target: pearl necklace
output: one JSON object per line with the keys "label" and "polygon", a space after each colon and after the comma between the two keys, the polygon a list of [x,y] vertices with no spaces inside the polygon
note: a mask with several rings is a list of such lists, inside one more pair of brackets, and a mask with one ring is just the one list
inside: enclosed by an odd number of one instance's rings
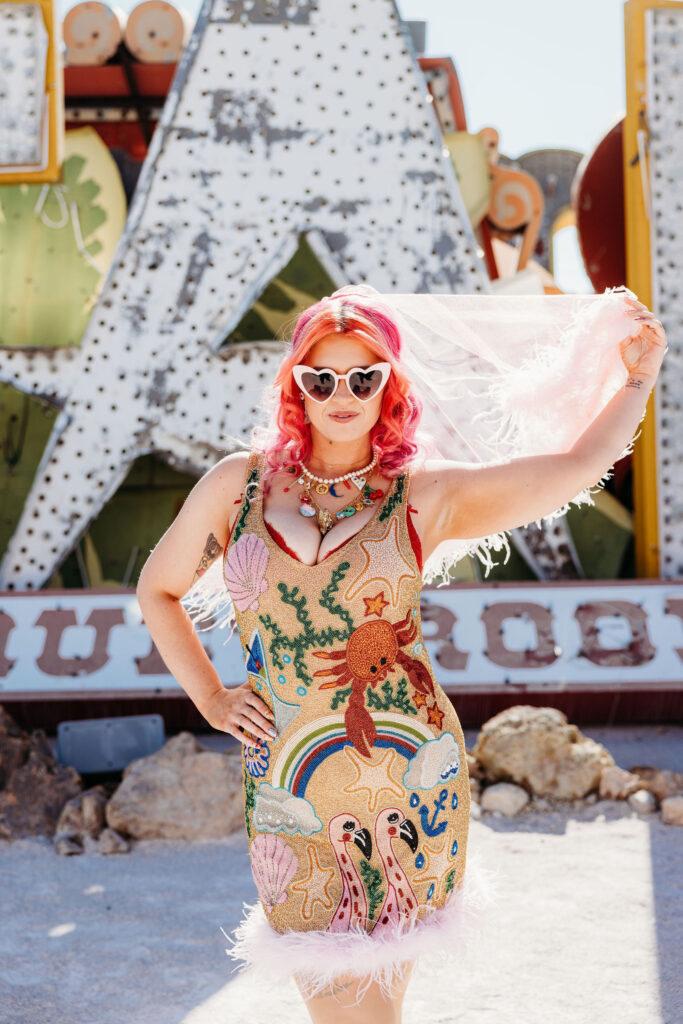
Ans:
{"label": "pearl necklace", "polygon": [[[305,517],[316,517],[319,528],[323,536],[330,530],[335,521],[354,515],[358,511],[385,495],[382,489],[373,490],[367,483],[367,478],[378,461],[377,451],[373,448],[373,457],[370,463],[361,469],[351,471],[335,478],[324,478],[317,476],[302,465],[302,472],[297,481],[304,491],[300,498],[299,513]],[[356,498],[344,507],[336,512],[321,508],[313,498],[311,492],[313,483],[317,494],[331,493],[333,497],[340,497],[335,493],[334,486],[339,483],[344,483],[348,489],[353,484],[360,492]]]}
{"label": "pearl necklace", "polygon": [[368,476],[374,468],[378,458],[377,451],[373,449],[373,458],[368,465],[360,469],[351,471],[341,476],[333,478],[325,478],[314,475],[307,467],[302,466],[302,474],[297,483],[310,485],[314,483],[316,493],[323,495],[331,491],[334,497],[334,485],[350,481],[361,491],[364,487]]}

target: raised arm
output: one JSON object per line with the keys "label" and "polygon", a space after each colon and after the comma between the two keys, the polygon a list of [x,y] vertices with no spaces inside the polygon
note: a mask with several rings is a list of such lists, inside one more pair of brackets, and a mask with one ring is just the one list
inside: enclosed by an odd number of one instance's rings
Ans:
{"label": "raised arm", "polygon": [[246,472],[248,453],[239,452],[225,458],[204,475],[193,488],[176,518],[151,552],[140,574],[136,592],[145,623],[167,667],[212,727],[231,734],[244,743],[254,742],[241,730],[246,729],[255,737],[266,739],[273,726],[273,716],[267,704],[245,683],[238,687],[225,688],[201,643],[188,614],[180,602],[195,580],[223,553],[231,525],[237,515]]}
{"label": "raised arm", "polygon": [[516,458],[505,464],[480,467],[470,464],[443,461],[429,464],[416,481],[410,498],[422,515],[418,517],[425,560],[441,541],[452,538],[472,539],[526,525],[561,507],[585,488],[596,484],[613,465],[636,432],[645,410],[649,394],[655,384],[665,349],[665,336],[661,325],[641,303],[628,300],[635,317],[644,321],[639,335],[622,343],[622,355],[629,372],[628,381],[587,428],[568,453]]}

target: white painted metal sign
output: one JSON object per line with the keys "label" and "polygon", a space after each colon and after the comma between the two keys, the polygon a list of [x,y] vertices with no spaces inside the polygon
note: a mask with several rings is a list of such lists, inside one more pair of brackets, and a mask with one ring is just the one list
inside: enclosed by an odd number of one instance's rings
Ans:
{"label": "white painted metal sign", "polygon": [[[683,581],[654,581],[626,583],[470,584],[424,589],[421,604],[424,638],[439,681],[448,693],[557,690],[683,689]],[[110,693],[129,696],[179,692],[180,687],[167,670],[143,622],[134,591],[69,591],[31,593],[0,593],[0,696],[29,697],[64,695],[95,697]],[[216,629],[198,634],[226,686],[247,680],[239,639]]]}

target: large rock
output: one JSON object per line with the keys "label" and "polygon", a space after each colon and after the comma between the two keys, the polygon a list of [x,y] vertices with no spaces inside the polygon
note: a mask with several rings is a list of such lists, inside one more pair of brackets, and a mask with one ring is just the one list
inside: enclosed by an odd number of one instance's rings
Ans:
{"label": "large rock", "polygon": [[240,748],[229,754],[211,751],[201,747],[192,733],[182,732],[168,741],[160,750],[149,756],[132,761],[124,770],[121,782],[107,804],[105,812],[108,825],[119,833],[139,839],[160,838],[195,839],[223,837],[244,826],[244,809],[242,791],[242,760]]}
{"label": "large rock", "polygon": [[488,781],[509,781],[523,786],[537,796],[548,796],[567,800],[581,798],[598,787],[603,769],[614,764],[613,758],[604,747],[583,735],[575,725],[569,723],[564,713],[555,708],[518,705],[504,710],[485,723],[480,732],[472,752],[484,769]]}
{"label": "large rock", "polygon": [[4,708],[0,708],[0,838],[11,839],[39,835],[53,836],[59,815],[66,801],[77,794],[82,788],[81,777],[74,768],[62,765],[55,759],[43,730],[38,729],[29,734],[20,729]]}

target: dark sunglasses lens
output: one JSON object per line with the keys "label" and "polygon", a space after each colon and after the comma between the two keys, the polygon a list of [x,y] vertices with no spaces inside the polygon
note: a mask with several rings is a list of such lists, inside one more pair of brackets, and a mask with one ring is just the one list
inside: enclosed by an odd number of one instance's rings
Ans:
{"label": "dark sunglasses lens", "polygon": [[302,386],[304,391],[313,399],[319,401],[323,401],[329,398],[333,393],[335,389],[335,379],[331,374],[323,372],[319,374],[312,372],[304,372],[302,376]]}
{"label": "dark sunglasses lens", "polygon": [[382,371],[378,369],[371,369],[367,371],[354,371],[350,378],[350,389],[355,397],[362,401],[368,401],[376,395],[380,388],[382,381]]}

